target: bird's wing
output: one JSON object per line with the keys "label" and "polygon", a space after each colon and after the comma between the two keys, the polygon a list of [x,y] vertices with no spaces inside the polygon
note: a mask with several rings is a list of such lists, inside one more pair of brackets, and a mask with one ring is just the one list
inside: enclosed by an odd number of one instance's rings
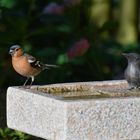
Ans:
{"label": "bird's wing", "polygon": [[26,56],[28,60],[28,61],[31,65],[31,66],[35,68],[44,70],[45,69],[50,69],[51,67],[54,68],[58,68],[58,66],[57,65],[45,64],[44,64],[36,59],[36,58],[28,54],[26,54]]}
{"label": "bird's wing", "polygon": [[26,54],[26,57],[31,66],[38,69],[43,69],[44,65],[43,67],[43,64],[34,57],[28,54]]}

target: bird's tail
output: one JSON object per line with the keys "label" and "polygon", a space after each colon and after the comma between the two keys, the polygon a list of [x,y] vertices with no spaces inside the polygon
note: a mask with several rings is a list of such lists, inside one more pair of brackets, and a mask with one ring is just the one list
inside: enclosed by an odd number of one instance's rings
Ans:
{"label": "bird's tail", "polygon": [[44,69],[57,68],[60,66],[48,64],[44,64]]}

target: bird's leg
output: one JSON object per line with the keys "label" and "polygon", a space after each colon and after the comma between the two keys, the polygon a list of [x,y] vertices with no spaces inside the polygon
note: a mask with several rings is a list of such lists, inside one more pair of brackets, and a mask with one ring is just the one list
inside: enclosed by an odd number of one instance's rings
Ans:
{"label": "bird's leg", "polygon": [[31,80],[30,87],[34,81],[34,75],[33,77],[32,75]]}
{"label": "bird's leg", "polygon": [[139,89],[139,86],[130,86],[128,89],[128,90]]}
{"label": "bird's leg", "polygon": [[27,77],[26,81],[24,82],[23,86],[25,86],[28,81],[30,77]]}
{"label": "bird's leg", "polygon": [[134,87],[129,87],[128,90],[132,90],[136,88]]}

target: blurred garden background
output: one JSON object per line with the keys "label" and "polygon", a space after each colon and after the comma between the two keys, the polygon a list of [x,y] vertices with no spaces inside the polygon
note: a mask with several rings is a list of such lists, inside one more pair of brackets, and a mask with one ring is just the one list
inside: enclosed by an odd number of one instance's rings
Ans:
{"label": "blurred garden background", "polygon": [[122,52],[135,52],[140,53],[140,46],[139,42],[140,38],[140,2],[137,0],[0,0],[0,75],[0,139],[9,140],[13,140],[36,139],[31,137],[29,138],[19,132],[14,132],[8,129],[5,129],[6,125],[5,120],[6,89],[10,86],[16,86],[24,84],[25,79],[14,71],[11,65],[11,58],[9,54],[9,47],[15,44],[21,45],[25,50],[27,52],[35,56],[40,60],[46,63],[60,65],[60,68],[50,70],[42,72],[39,76],[36,77],[34,84],[47,84],[65,82],[92,81],[118,79],[123,79],[123,72],[127,64],[126,60],[121,55]]}

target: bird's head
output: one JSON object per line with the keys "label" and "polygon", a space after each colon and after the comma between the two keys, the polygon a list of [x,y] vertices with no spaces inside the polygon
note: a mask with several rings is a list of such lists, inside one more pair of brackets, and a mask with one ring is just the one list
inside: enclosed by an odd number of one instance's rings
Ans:
{"label": "bird's head", "polygon": [[18,57],[24,54],[22,53],[24,52],[22,48],[18,45],[14,45],[10,47],[9,54],[11,54],[13,58],[14,57]]}
{"label": "bird's head", "polygon": [[126,57],[129,63],[130,62],[139,62],[140,64],[140,55],[136,53],[122,53],[122,55]]}

